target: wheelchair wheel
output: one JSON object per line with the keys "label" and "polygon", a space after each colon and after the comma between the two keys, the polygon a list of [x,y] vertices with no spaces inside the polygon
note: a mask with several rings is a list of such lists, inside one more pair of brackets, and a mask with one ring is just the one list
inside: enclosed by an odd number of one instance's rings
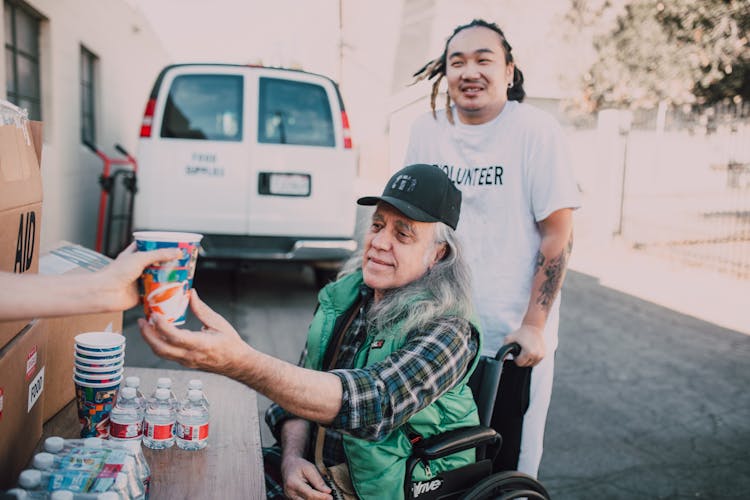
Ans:
{"label": "wheelchair wheel", "polygon": [[462,496],[461,500],[499,499],[504,500],[508,500],[518,498],[539,499],[546,500],[550,498],[544,486],[531,476],[518,472],[509,471],[494,474],[479,482]]}

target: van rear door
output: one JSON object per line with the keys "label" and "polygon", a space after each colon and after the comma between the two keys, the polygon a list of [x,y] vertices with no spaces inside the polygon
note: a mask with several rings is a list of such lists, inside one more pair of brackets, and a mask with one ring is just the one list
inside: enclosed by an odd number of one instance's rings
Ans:
{"label": "van rear door", "polygon": [[309,237],[309,239],[352,238],[356,211],[354,201],[355,158],[351,149],[345,149],[340,99],[334,84],[326,78],[308,73],[260,68],[254,70],[259,76],[251,81],[258,87],[255,93],[248,88],[248,95],[257,95],[256,110],[247,116],[256,117],[257,128],[256,133],[257,143],[254,147],[251,160],[253,172],[248,189],[248,233],[252,235]]}
{"label": "van rear door", "polygon": [[244,234],[247,224],[249,174],[246,167],[248,155],[246,115],[247,100],[244,96],[246,78],[244,68],[213,66],[204,67],[178,66],[171,69],[164,75],[156,100],[153,119],[154,129],[150,138],[141,138],[139,145],[139,194],[135,217],[136,227],[150,229],[184,230],[217,234]]}

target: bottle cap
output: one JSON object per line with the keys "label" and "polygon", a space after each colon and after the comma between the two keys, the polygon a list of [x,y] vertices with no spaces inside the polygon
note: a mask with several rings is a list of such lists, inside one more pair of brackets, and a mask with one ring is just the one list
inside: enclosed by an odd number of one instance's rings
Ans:
{"label": "bottle cap", "polygon": [[137,388],[140,386],[140,378],[137,376],[129,376],[125,378],[125,383],[126,387],[130,387]]}
{"label": "bottle cap", "polygon": [[103,440],[101,438],[95,437],[91,437],[84,439],[84,448],[102,448],[103,444]]}
{"label": "bottle cap", "polygon": [[172,384],[172,382],[171,378],[167,377],[159,377],[157,381],[157,387],[160,388],[170,388]]}
{"label": "bottle cap", "polygon": [[202,393],[200,390],[194,389],[190,389],[188,392],[188,399],[191,401],[200,401],[202,398]]}
{"label": "bottle cap", "polygon": [[188,389],[195,389],[202,390],[203,388],[203,384],[201,380],[199,379],[191,379],[188,384]]}
{"label": "bottle cap", "polygon": [[33,461],[33,468],[40,470],[46,470],[52,468],[54,464],[54,455],[46,452],[40,452],[35,455]]}
{"label": "bottle cap", "polygon": [[67,490],[57,490],[50,493],[49,500],[74,500],[74,492]]}
{"label": "bottle cap", "polygon": [[24,490],[20,488],[12,488],[14,489],[7,490],[5,493],[6,497],[10,498],[21,499],[25,499],[28,497],[28,493]]}
{"label": "bottle cap", "polygon": [[168,400],[170,396],[170,394],[169,389],[161,387],[163,388],[158,388],[155,393],[155,398],[159,400]]}
{"label": "bottle cap", "polygon": [[135,398],[137,394],[136,391],[135,387],[128,386],[123,388],[120,392],[120,396],[125,399],[131,399]]}
{"label": "bottle cap", "polygon": [[48,438],[44,442],[44,451],[51,453],[57,453],[63,450],[64,446],[64,438],[57,436],[53,436]]}
{"label": "bottle cap", "polygon": [[21,472],[18,482],[20,486],[26,489],[31,489],[35,488],[41,484],[41,480],[42,476],[39,470],[28,469]]}

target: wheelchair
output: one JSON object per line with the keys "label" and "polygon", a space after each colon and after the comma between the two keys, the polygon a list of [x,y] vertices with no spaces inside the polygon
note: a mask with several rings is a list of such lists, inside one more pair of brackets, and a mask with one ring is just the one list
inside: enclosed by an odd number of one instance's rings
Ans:
{"label": "wheelchair", "polygon": [[[502,438],[490,425],[504,360],[509,354],[518,355],[521,349],[519,344],[511,343],[501,347],[494,357],[481,356],[477,366],[469,381],[478,409],[480,425],[457,429],[414,442],[411,456],[407,461],[404,494],[405,499],[446,500],[512,499],[516,498],[549,499],[549,495],[543,485],[531,476],[518,472],[511,471],[492,473],[492,463],[502,444]],[[412,472],[419,462],[424,463],[472,448],[476,449],[477,459],[475,463],[449,471],[444,471],[429,480],[417,482],[412,481]]]}

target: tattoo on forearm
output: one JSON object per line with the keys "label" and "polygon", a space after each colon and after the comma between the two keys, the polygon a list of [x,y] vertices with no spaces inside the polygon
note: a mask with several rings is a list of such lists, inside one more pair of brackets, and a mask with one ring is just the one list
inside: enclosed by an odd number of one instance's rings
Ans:
{"label": "tattoo on forearm", "polygon": [[534,275],[536,275],[543,266],[545,261],[545,257],[543,253],[539,250],[536,257],[536,262],[534,271]]}
{"label": "tattoo on forearm", "polygon": [[544,267],[545,258],[540,250],[536,260],[536,273],[540,268],[544,272],[545,278],[539,290],[539,295],[536,301],[543,309],[549,311],[561,286],[566,269],[568,259],[572,250],[573,237],[572,234],[566,246],[559,255],[552,259]]}
{"label": "tattoo on forearm", "polygon": [[547,266],[543,270],[545,278],[539,290],[539,295],[537,298],[537,304],[541,305],[544,310],[549,310],[553,302],[560,284],[564,268],[565,250],[560,255],[550,260]]}

